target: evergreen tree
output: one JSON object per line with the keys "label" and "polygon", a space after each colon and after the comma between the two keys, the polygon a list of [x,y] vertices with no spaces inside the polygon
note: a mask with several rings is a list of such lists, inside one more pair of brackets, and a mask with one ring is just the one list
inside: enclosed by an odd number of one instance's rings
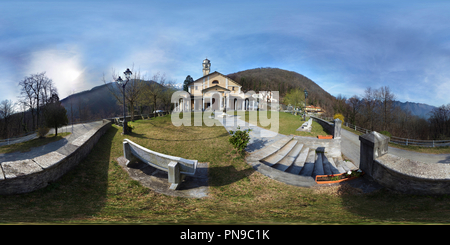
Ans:
{"label": "evergreen tree", "polygon": [[192,77],[189,75],[188,75],[185,80],[183,86],[183,90],[187,92],[188,92],[188,87],[187,85],[192,82],[194,81]]}
{"label": "evergreen tree", "polygon": [[44,112],[46,126],[50,128],[55,128],[55,138],[57,135],[57,130],[58,128],[63,126],[68,125],[68,120],[67,113],[66,109],[62,106],[58,96],[56,95],[58,94],[53,94],[49,102],[45,107]]}

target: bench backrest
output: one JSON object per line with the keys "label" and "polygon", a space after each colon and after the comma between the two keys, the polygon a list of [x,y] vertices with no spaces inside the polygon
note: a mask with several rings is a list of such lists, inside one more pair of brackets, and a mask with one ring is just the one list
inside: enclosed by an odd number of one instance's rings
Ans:
{"label": "bench backrest", "polygon": [[144,162],[158,169],[168,172],[169,170],[169,165],[172,161],[179,162],[180,174],[187,175],[191,175],[191,176],[195,174],[198,162],[197,160],[191,160],[164,154],[150,150],[135,143],[125,138],[123,142],[124,152],[124,157],[130,161],[134,156]]}
{"label": "bench backrest", "polygon": [[312,122],[312,121],[311,117],[307,122],[303,123],[302,126],[307,127],[311,126]]}

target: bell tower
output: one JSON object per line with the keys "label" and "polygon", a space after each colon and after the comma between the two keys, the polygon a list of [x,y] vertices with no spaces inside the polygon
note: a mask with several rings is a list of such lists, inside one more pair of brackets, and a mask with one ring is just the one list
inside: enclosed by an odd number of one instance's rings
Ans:
{"label": "bell tower", "polygon": [[210,68],[211,64],[209,59],[208,61],[207,57],[203,62],[202,64],[203,66],[203,76],[208,75],[210,71]]}

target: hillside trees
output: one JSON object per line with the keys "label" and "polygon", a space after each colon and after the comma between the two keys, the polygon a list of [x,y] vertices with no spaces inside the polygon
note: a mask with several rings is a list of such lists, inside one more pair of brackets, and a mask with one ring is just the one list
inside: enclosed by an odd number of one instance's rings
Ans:
{"label": "hillside trees", "polygon": [[[435,139],[440,135],[437,133],[433,136],[430,132],[430,126],[426,119],[412,115],[411,111],[404,111],[398,106],[394,106],[395,94],[392,93],[389,87],[385,86],[377,89],[370,87],[366,88],[362,96],[355,95],[346,100],[347,107],[343,113],[350,123],[366,129],[377,131],[388,131],[394,136],[413,139]],[[445,122],[445,113],[443,107],[435,112],[435,116],[429,119],[437,125],[437,122]],[[445,133],[444,126],[445,123],[439,123],[440,125],[436,127],[436,132],[444,132],[440,137],[444,137]],[[450,106],[448,116],[450,117]],[[450,135],[450,127],[448,132]],[[339,107],[337,104],[335,108]]]}
{"label": "hillside trees", "polygon": [[324,90],[310,79],[298,73],[275,68],[265,67],[267,68],[256,68],[226,75],[238,83],[241,83],[243,92],[246,92],[252,90],[256,92],[263,91],[279,91],[280,99],[284,98],[289,91],[296,88],[302,91],[305,89],[308,91],[308,95],[307,104],[310,105],[319,106],[325,110],[327,116],[334,116],[334,97]]}
{"label": "hillside trees", "polygon": [[430,135],[435,139],[446,139],[450,137],[450,104],[446,104],[434,109],[431,113],[431,115],[429,119],[430,125]]}
{"label": "hillside trees", "polygon": [[14,113],[15,111],[13,102],[10,100],[4,100],[0,102],[0,109],[1,129],[2,135],[0,135],[0,137],[8,138],[12,136],[10,131],[11,125],[11,117]]}
{"label": "hillside trees", "polygon": [[301,108],[304,106],[305,100],[305,95],[303,91],[297,88],[293,89],[292,89],[284,96],[283,100],[283,104],[292,106],[295,108]]}

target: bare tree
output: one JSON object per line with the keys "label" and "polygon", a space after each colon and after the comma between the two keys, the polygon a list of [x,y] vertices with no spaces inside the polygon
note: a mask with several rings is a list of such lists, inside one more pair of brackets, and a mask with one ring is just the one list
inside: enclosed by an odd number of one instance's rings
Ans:
{"label": "bare tree", "polygon": [[352,124],[356,124],[356,119],[360,109],[361,103],[361,101],[359,97],[355,95],[355,96],[352,97],[348,99],[348,103],[350,106],[349,119]]}
{"label": "bare tree", "polygon": [[57,93],[56,88],[53,84],[52,80],[45,76],[45,72],[41,72],[43,73],[32,74],[21,81],[19,83],[21,90],[22,101],[25,102],[30,109],[32,114],[33,119],[33,123],[32,128],[34,130],[39,126],[41,122],[40,118],[41,110],[40,108],[46,105],[47,102],[51,95]]}
{"label": "bare tree", "polygon": [[157,110],[157,105],[158,101],[160,101],[162,95],[163,89],[162,85],[166,84],[166,79],[165,74],[162,75],[161,76],[159,72],[154,75],[153,76],[151,80],[146,84],[144,100],[149,104],[151,108],[151,112]]}
{"label": "bare tree", "polygon": [[380,109],[380,117],[382,121],[382,129],[385,130],[389,130],[392,122],[394,119],[395,114],[394,113],[396,108],[394,104],[395,96],[390,90],[389,86],[385,86],[375,91],[375,92],[376,99],[378,100],[381,108]]}
{"label": "bare tree", "polygon": [[375,96],[375,90],[374,90],[370,87],[368,87],[365,91],[364,100],[364,104],[363,102],[364,107],[364,111],[365,125],[370,128],[369,129],[373,131],[374,129],[375,108],[376,103]]}
{"label": "bare tree", "polygon": [[117,102],[121,105],[128,104],[129,112],[133,121],[134,117],[134,112],[137,105],[138,101],[143,93],[144,87],[144,80],[141,76],[140,71],[135,71],[134,72],[132,68],[132,76],[128,82],[125,87],[125,103],[123,100],[123,93],[124,91],[122,86],[116,82],[120,76],[116,74],[113,69],[112,76],[113,82],[107,82],[104,75],[103,78],[103,82],[109,86],[107,86],[112,95],[116,98]]}

